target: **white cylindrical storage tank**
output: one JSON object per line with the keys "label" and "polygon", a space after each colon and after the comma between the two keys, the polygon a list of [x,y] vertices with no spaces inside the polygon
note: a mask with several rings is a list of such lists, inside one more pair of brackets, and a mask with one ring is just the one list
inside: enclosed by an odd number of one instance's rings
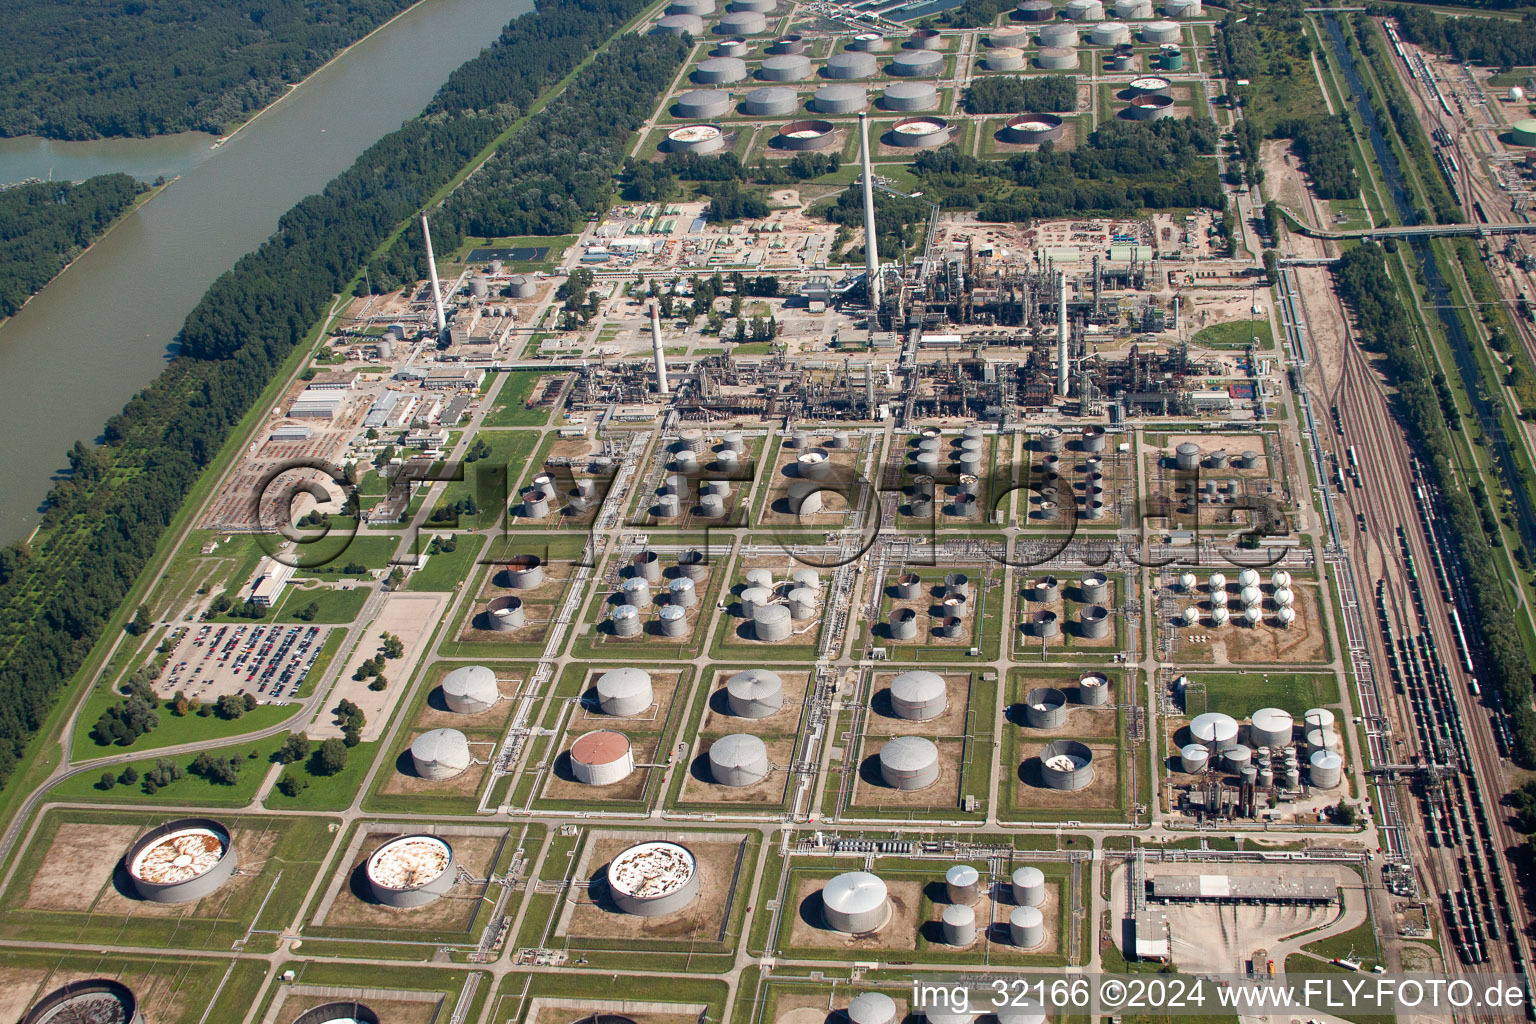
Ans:
{"label": "white cylindrical storage tank", "polygon": [[1077,26],[1066,24],[1050,24],[1041,27],[1037,34],[1037,43],[1043,47],[1073,48],[1079,45],[1080,41],[1079,30]]}
{"label": "white cylindrical storage tank", "polygon": [[415,739],[410,746],[410,753],[415,774],[422,779],[440,780],[454,777],[468,768],[471,762],[469,746],[463,733],[453,729],[440,728],[425,733]]}
{"label": "white cylindrical storage tank", "polygon": [[1115,17],[1125,19],[1147,19],[1153,16],[1153,8],[1151,0],[1116,0],[1114,7]]}
{"label": "white cylindrical storage tank", "polygon": [[914,736],[899,736],[887,741],[881,748],[878,755],[881,776],[887,785],[897,790],[912,791],[928,788],[938,780],[940,772],[939,751],[933,742],[925,738]]}
{"label": "white cylindrical storage tank", "polygon": [[1181,748],[1180,757],[1181,767],[1184,772],[1192,774],[1204,771],[1209,765],[1210,752],[1207,747],[1198,743],[1190,743]]}
{"label": "white cylindrical storage tank", "polygon": [[1124,24],[1117,22],[1104,22],[1094,26],[1088,30],[1088,37],[1090,44],[1098,46],[1113,46],[1128,43],[1130,39],[1130,28]]}
{"label": "white cylindrical storage tank", "polygon": [[1309,760],[1309,777],[1311,785],[1316,788],[1329,789],[1337,788],[1342,782],[1343,761],[1339,755],[1326,750],[1320,750],[1313,753]]}
{"label": "white cylindrical storage tank", "polygon": [[753,626],[755,638],[760,641],[769,642],[777,642],[787,639],[792,633],[791,612],[785,605],[767,605],[758,607],[753,614]]}
{"label": "white cylindrical storage tank", "polygon": [[535,589],[544,583],[545,575],[542,566],[542,561],[537,555],[518,555],[510,559],[508,565],[498,573],[498,584],[505,588],[521,590]]}
{"label": "white cylindrical storage tank", "polygon": [[855,35],[847,44],[847,50],[868,52],[882,50],[886,44],[884,38],[879,32],[868,32]]}
{"label": "white cylindrical storage tank", "polygon": [[1083,21],[1098,21],[1104,19],[1104,8],[1101,0],[1069,0],[1062,12],[1062,16],[1070,20]]}
{"label": "white cylindrical storage tank", "polygon": [[1192,442],[1185,442],[1178,445],[1175,450],[1175,468],[1182,470],[1193,470],[1198,468],[1200,456],[1200,446]]}
{"label": "white cylindrical storage tank", "polygon": [[908,47],[914,50],[926,50],[931,51],[944,49],[944,42],[941,34],[937,29],[924,28],[913,31],[907,43]]}
{"label": "white cylindrical storage tank", "polygon": [[1095,770],[1093,753],[1087,745],[1075,740],[1054,740],[1041,751],[1042,776],[1045,786],[1050,789],[1073,791],[1087,788],[1092,782]]}
{"label": "white cylindrical storage tank", "polygon": [[1289,713],[1281,709],[1270,707],[1256,710],[1251,718],[1250,733],[1250,741],[1254,747],[1265,748],[1282,747],[1290,745],[1294,726],[1294,721]]}
{"label": "white cylindrical storage tank", "polygon": [[898,1018],[896,1003],[889,996],[879,992],[866,992],[852,998],[846,1011],[850,1024],[897,1024]]}
{"label": "white cylindrical storage tank", "polygon": [[650,583],[660,582],[662,576],[662,566],[659,555],[655,551],[646,550],[635,555],[632,561],[633,576]]}
{"label": "white cylindrical storage tank", "polygon": [[692,74],[693,80],[700,84],[725,84],[743,80],[747,74],[747,66],[742,59],[734,57],[713,57],[702,61]]}
{"label": "white cylindrical storage tank", "polygon": [[682,608],[693,607],[697,602],[697,592],[694,580],[686,576],[682,576],[671,580],[668,585],[669,602]]}
{"label": "white cylindrical storage tank", "polygon": [[672,603],[660,609],[658,616],[658,626],[663,636],[671,638],[677,638],[686,636],[688,632],[687,613],[684,607]]}
{"label": "white cylindrical storage tank", "polygon": [[676,116],[686,119],[704,119],[725,116],[730,112],[731,98],[729,93],[721,90],[699,89],[682,93],[674,103],[673,112]]}
{"label": "white cylindrical storage tank", "polygon": [[768,776],[770,768],[766,746],[760,738],[751,734],[738,733],[721,737],[711,744],[708,755],[711,775],[716,783],[729,787],[741,787],[755,784]]}
{"label": "white cylindrical storage tank", "polygon": [[622,602],[640,608],[649,607],[653,601],[648,581],[641,577],[630,577],[622,581],[620,591]]}
{"label": "white cylindrical storage tank", "polygon": [[131,845],[123,860],[129,878],[137,895],[146,901],[165,904],[190,902],[211,894],[232,877],[238,866],[238,854],[229,829],[218,821],[208,818],[184,818],[167,822],[147,832]]}
{"label": "white cylindrical storage tank", "polygon": [[546,491],[536,488],[531,488],[524,492],[521,513],[524,518],[533,519],[541,519],[547,517],[551,511],[551,495]]}
{"label": "white cylindrical storage tank", "polygon": [[387,841],[375,850],[366,861],[365,872],[372,898],[379,904],[399,909],[418,907],[432,903],[450,890],[455,882],[457,874],[453,851],[447,842],[437,836],[418,834],[397,837]]}
{"label": "white cylindrical storage tank", "polygon": [[821,513],[824,508],[823,490],[815,481],[797,479],[790,482],[787,495],[787,503],[791,514],[798,516],[811,516]]}
{"label": "white cylindrical storage tank", "polygon": [[1238,727],[1236,720],[1229,715],[1218,712],[1206,712],[1195,717],[1190,723],[1189,728],[1194,741],[1202,744],[1214,751],[1224,750],[1237,745]]}
{"label": "white cylindrical storage tank", "polygon": [[1011,47],[995,47],[988,51],[984,59],[987,70],[994,71],[1015,71],[1023,69],[1025,65],[1025,54],[1023,49]]}
{"label": "white cylindrical storage tank", "polygon": [[748,586],[771,590],[774,585],[774,577],[771,570],[764,568],[756,568],[745,571],[744,577]]}
{"label": "white cylindrical storage tank", "polygon": [[1164,0],[1164,12],[1169,18],[1192,17],[1202,16],[1203,10],[1201,0]]}
{"label": "white cylindrical storage tank", "polygon": [[961,947],[968,946],[975,942],[977,935],[975,910],[970,906],[962,904],[949,904],[944,907],[941,916],[941,929],[944,943],[951,946]]}
{"label": "white cylindrical storage tank", "polygon": [[715,0],[673,0],[668,5],[665,11],[666,15],[677,15],[681,14],[694,15],[702,17],[713,14],[716,9]]}
{"label": "white cylindrical storage tank", "polygon": [[828,59],[822,69],[823,77],[834,79],[862,79],[874,77],[878,72],[878,62],[872,53],[866,51],[852,50],[836,54]]}
{"label": "white cylindrical storage tank", "polygon": [[1014,907],[1009,916],[1009,934],[1011,944],[1024,950],[1040,946],[1044,941],[1044,915],[1038,907],[1030,906]]}
{"label": "white cylindrical storage tank", "polygon": [[777,55],[792,54],[803,54],[807,48],[807,44],[803,35],[792,33],[775,39],[766,49],[767,53]]}
{"label": "white cylindrical storage tank", "polygon": [[909,112],[933,109],[938,105],[939,96],[935,84],[924,82],[898,82],[892,84],[885,89],[879,104],[884,110],[900,112]]}
{"label": "white cylindrical storage tank", "polygon": [[685,35],[702,36],[704,31],[704,22],[699,16],[687,14],[666,15],[658,20],[653,30],[654,34],[673,35]]}
{"label": "white cylindrical storage tank", "polygon": [[815,617],[817,613],[817,597],[816,592],[805,588],[793,588],[787,595],[786,602],[792,619],[801,621],[810,619]]}
{"label": "white cylindrical storage tank", "polygon": [[1030,689],[1025,698],[1025,715],[1028,725],[1033,728],[1050,730],[1059,728],[1065,724],[1068,712],[1066,697],[1061,690],[1054,687],[1044,686]]}
{"label": "white cylindrical storage tank", "polygon": [[1048,1018],[1039,1004],[1027,998],[1015,997],[1009,999],[1007,1007],[996,1011],[997,1024],[1047,1024]]}
{"label": "white cylindrical storage tank", "polygon": [[1337,732],[1331,727],[1323,727],[1307,726],[1304,730],[1304,742],[1309,752],[1323,751],[1338,752],[1340,745]]}
{"label": "white cylindrical storage tank", "polygon": [[776,0],[731,0],[726,9],[731,12],[754,12],[766,15],[774,10],[776,6]]}
{"label": "white cylindrical storage tank", "polygon": [[1224,626],[1229,622],[1230,618],[1228,610],[1223,605],[1213,607],[1211,614],[1211,623],[1213,627],[1220,628]]}
{"label": "white cylindrical storage tank", "polygon": [[813,450],[797,456],[796,461],[797,474],[802,478],[817,480],[828,478],[832,465],[827,454],[823,451]]}
{"label": "white cylindrical storage tank", "polygon": [[1326,708],[1316,707],[1305,710],[1303,717],[1304,728],[1308,730],[1319,729],[1332,730],[1336,722],[1336,717],[1333,711]]}
{"label": "white cylindrical storage tank", "polygon": [[690,450],[685,449],[675,453],[672,464],[674,469],[680,474],[686,475],[696,473],[699,466],[698,456]]}
{"label": "white cylindrical storage tank", "polygon": [[1034,866],[1026,865],[1015,869],[1011,876],[1011,898],[1016,905],[1027,907],[1038,907],[1044,904],[1046,894],[1045,885],[1045,876],[1042,870]]}
{"label": "white cylindrical storage tank", "polygon": [[1182,31],[1181,27],[1172,21],[1156,21],[1148,23],[1141,28],[1141,35],[1144,42],[1156,45],[1180,43]]}
{"label": "white cylindrical storage tank", "polygon": [[949,902],[954,904],[973,905],[979,897],[979,885],[980,875],[976,868],[967,864],[955,864],[947,870],[945,878],[946,895]]}
{"label": "white cylindrical storage tank", "polygon": [[768,717],[782,708],[784,703],[783,681],[778,674],[766,669],[749,669],[734,674],[726,681],[727,701],[733,714],[739,717],[754,719]]}
{"label": "white cylindrical storage tank", "polygon": [[639,609],[633,605],[627,604],[622,604],[615,607],[610,618],[614,635],[621,637],[635,636],[641,632],[642,626]]}
{"label": "white cylindrical storage tank", "polygon": [[1063,47],[1043,47],[1036,54],[1036,65],[1043,70],[1058,70],[1073,69],[1079,67],[1079,57],[1076,49]]}
{"label": "white cylindrical storage tank", "polygon": [[666,142],[667,149],[671,152],[701,155],[717,152],[725,148],[725,135],[721,126],[709,124],[693,124],[679,127],[668,132]]}
{"label": "white cylindrical storage tank", "polygon": [[1079,611],[1080,627],[1083,637],[1087,639],[1102,639],[1108,637],[1111,633],[1113,627],[1106,608],[1098,605],[1083,606]]}
{"label": "white cylindrical storage tank", "polygon": [[1252,751],[1247,746],[1235,745],[1221,751],[1221,763],[1224,770],[1233,773],[1239,773],[1250,764],[1252,757]]}
{"label": "white cylindrical storage tank", "polygon": [[522,599],[512,595],[504,595],[493,599],[487,604],[486,615],[488,626],[492,631],[510,631],[520,628],[526,624],[526,614]]}
{"label": "white cylindrical storage tank", "polygon": [[851,85],[826,85],[819,88],[814,95],[811,106],[818,112],[833,114],[846,114],[857,113],[866,109],[868,105],[868,96],[863,87]]}
{"label": "white cylindrical storage tank", "polygon": [[707,578],[709,574],[709,567],[706,553],[698,549],[690,549],[681,553],[678,557],[678,567],[684,575],[696,582]]}
{"label": "white cylindrical storage tank", "polygon": [[758,69],[758,77],[766,81],[782,82],[799,81],[810,77],[813,67],[810,59],[802,54],[781,54],[766,58]]}
{"label": "white cylindrical storage tank", "polygon": [[461,714],[478,714],[490,709],[500,700],[500,690],[493,670],[483,666],[465,666],[449,672],[441,683],[444,701],[449,710]]}
{"label": "white cylindrical storage tank", "polygon": [[608,893],[619,910],[637,917],[664,917],[678,912],[699,897],[699,864],[687,847],[667,842],[647,842],[632,846],[609,862],[603,876],[608,885]]}
{"label": "white cylindrical storage tank", "polygon": [[819,592],[821,588],[821,580],[817,570],[809,568],[803,568],[792,571],[790,578],[794,585],[799,588],[804,588]]}
{"label": "white cylindrical storage tank", "polygon": [[597,679],[595,686],[598,703],[603,713],[617,717],[629,717],[637,715],[651,707],[654,701],[652,680],[650,674],[641,668],[625,667],[608,671]]}
{"label": "white cylindrical storage tank", "polygon": [[537,281],[533,278],[523,275],[515,275],[507,279],[506,292],[509,297],[518,299],[531,297],[537,293]]}
{"label": "white cylindrical storage tank", "polygon": [[1052,20],[1055,16],[1055,8],[1051,0],[1021,0],[1015,5],[1014,18],[1024,22],[1044,22]]}
{"label": "white cylindrical storage tank", "polygon": [[902,640],[914,639],[917,634],[917,612],[907,607],[894,610],[891,614],[889,625],[890,632],[893,639]]}
{"label": "white cylindrical storage tank", "polygon": [[891,913],[886,884],[877,876],[866,871],[853,871],[837,875],[828,881],[822,891],[823,916],[828,929],[848,934],[861,935],[875,932],[883,928],[889,921]]}
{"label": "white cylindrical storage tank", "polygon": [[890,75],[900,77],[930,77],[938,75],[943,66],[944,60],[942,54],[931,50],[920,49],[906,51],[896,54],[887,67],[887,71]]}
{"label": "white cylindrical storage tank", "polygon": [[739,11],[724,15],[715,26],[715,34],[729,36],[747,36],[761,34],[768,31],[768,24],[765,15],[754,11]]}
{"label": "white cylindrical storage tank", "polygon": [[720,518],[726,514],[725,500],[721,495],[713,493],[707,493],[700,496],[698,507],[700,518]]}
{"label": "white cylindrical storage tank", "polygon": [[772,599],[772,593],[767,587],[752,585],[742,591],[739,598],[743,618],[752,618],[757,608],[768,606]]}
{"label": "white cylindrical storage tank", "polygon": [[1109,598],[1109,585],[1107,577],[1101,573],[1091,573],[1082,577],[1079,582],[1079,598],[1083,603],[1092,604],[1104,604]]}
{"label": "white cylindrical storage tank", "polygon": [[630,741],[622,734],[607,730],[599,730],[584,734],[575,741],[570,752],[572,773],[577,781],[589,785],[611,785],[628,777],[635,767]]}
{"label": "white cylindrical storage tank", "polygon": [[914,670],[901,673],[892,680],[890,687],[890,697],[893,714],[898,718],[910,721],[926,721],[939,717],[947,709],[947,687],[945,679],[937,673],[925,670]]}
{"label": "white cylindrical storage tank", "polygon": [[1078,689],[1080,702],[1084,705],[1092,707],[1103,706],[1109,703],[1111,696],[1112,688],[1108,679],[1104,676],[1097,673],[1086,673],[1079,678]]}

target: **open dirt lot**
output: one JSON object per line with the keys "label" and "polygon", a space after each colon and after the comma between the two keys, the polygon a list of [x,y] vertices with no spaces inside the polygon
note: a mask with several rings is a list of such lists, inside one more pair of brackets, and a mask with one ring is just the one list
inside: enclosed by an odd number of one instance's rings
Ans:
{"label": "open dirt lot", "polygon": [[[363,710],[367,720],[361,736],[363,742],[371,742],[381,736],[395,705],[403,695],[435,627],[448,605],[451,594],[398,592],[387,595],[378,615],[365,631],[356,649],[349,657],[332,692],[307,730],[310,739],[322,740],[343,735],[330,709],[342,699],[350,700]],[[388,660],[386,674],[392,681],[382,692],[368,689],[370,680],[354,679],[357,666],[379,652],[385,631],[397,635],[404,645],[403,658]]]}
{"label": "open dirt lot", "polygon": [[[621,912],[608,895],[605,870],[612,858],[634,844],[651,838],[637,834],[624,836],[600,836],[590,839],[575,874],[576,880],[590,884],[566,903],[555,934],[567,937],[646,939],[694,939],[713,942],[717,940],[732,896],[730,886],[743,848],[739,834],[726,841],[702,841],[699,836],[687,837],[687,848],[694,854],[700,875],[699,897],[675,914],[648,919]],[[745,893],[737,893],[735,898],[745,898]]]}

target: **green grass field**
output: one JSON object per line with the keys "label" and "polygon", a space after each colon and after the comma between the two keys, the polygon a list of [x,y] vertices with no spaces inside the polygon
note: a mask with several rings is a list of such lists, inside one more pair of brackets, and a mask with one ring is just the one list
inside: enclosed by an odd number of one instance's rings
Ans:
{"label": "green grass field", "polygon": [[1271,325],[1267,318],[1256,318],[1251,321],[1246,320],[1234,321],[1205,327],[1192,336],[1191,344],[1197,347],[1240,350],[1247,348],[1252,337],[1260,350],[1268,350],[1274,347]]}

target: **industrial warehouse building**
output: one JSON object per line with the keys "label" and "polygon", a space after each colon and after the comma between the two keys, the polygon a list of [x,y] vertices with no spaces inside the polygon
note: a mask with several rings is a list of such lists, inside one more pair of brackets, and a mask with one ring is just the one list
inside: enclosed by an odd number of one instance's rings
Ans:
{"label": "industrial warehouse building", "polygon": [[1157,903],[1196,903],[1230,905],[1328,905],[1337,901],[1337,885],[1332,879],[1314,876],[1282,877],[1232,876],[1221,874],[1161,875],[1147,880],[1147,900]]}

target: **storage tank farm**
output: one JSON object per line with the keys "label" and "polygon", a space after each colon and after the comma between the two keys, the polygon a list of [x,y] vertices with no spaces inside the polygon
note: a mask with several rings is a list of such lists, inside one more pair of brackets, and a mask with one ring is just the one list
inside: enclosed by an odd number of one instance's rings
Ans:
{"label": "storage tank farm", "polygon": [[19,1024],[145,1024],[145,1018],[139,1007],[137,997],[128,986],[116,980],[104,978],[74,980],[50,992],[32,1006],[20,1020]]}
{"label": "storage tank farm", "polygon": [[124,859],[127,873],[136,893],[146,901],[169,904],[191,902],[212,894],[233,876],[240,860],[228,828],[216,820],[207,818],[184,818],[167,822],[145,833],[129,849]]}
{"label": "storage tank farm", "polygon": [[441,685],[445,705],[453,712],[461,714],[478,714],[490,709],[502,698],[494,671],[484,666],[465,666],[449,672],[444,678]]}
{"label": "storage tank farm", "polygon": [[869,934],[879,931],[889,922],[891,911],[886,884],[875,874],[865,871],[850,871],[831,878],[822,889],[823,918],[828,929],[851,935]]}
{"label": "storage tank farm", "polygon": [[650,841],[631,846],[613,858],[604,872],[609,893],[614,903],[622,912],[641,917],[659,917],[673,914],[687,907],[699,896],[700,880],[696,858],[684,845],[666,841]]}
{"label": "storage tank farm", "polygon": [[372,853],[365,864],[365,874],[372,899],[381,905],[402,909],[424,906],[435,901],[451,889],[456,879],[456,867],[452,848],[444,839],[431,835],[420,834],[395,837],[385,842]]}
{"label": "storage tank farm", "polygon": [[766,669],[749,669],[734,674],[726,681],[727,701],[733,715],[744,718],[762,718],[770,716],[782,708],[784,704],[783,680],[777,673]]}

